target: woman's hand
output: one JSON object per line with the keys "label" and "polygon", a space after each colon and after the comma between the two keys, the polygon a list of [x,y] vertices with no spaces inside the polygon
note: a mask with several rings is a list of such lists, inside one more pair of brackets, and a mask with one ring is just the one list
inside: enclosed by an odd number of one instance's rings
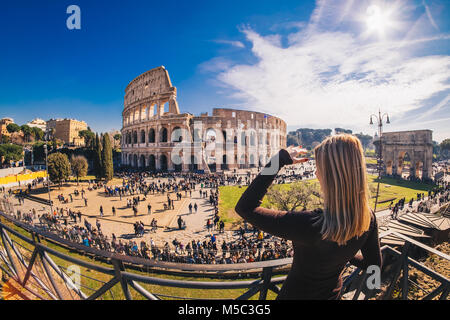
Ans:
{"label": "woman's hand", "polygon": [[303,163],[308,161],[310,159],[306,158],[298,157],[302,154],[306,154],[307,152],[307,150],[300,147],[289,146],[286,150],[287,150],[291,157],[293,161],[293,164]]}

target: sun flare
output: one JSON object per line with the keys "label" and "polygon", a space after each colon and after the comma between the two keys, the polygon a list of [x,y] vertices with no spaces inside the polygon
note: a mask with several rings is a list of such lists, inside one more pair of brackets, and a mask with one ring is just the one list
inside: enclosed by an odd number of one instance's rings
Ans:
{"label": "sun flare", "polygon": [[379,6],[375,5],[371,5],[366,9],[367,16],[366,21],[369,34],[370,33],[377,33],[378,35],[383,36],[386,30],[392,23],[389,12],[382,10]]}

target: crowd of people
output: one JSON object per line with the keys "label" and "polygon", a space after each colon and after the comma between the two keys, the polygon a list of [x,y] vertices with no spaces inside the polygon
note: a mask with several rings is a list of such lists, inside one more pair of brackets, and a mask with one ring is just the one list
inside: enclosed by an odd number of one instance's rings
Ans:
{"label": "crowd of people", "polygon": [[[182,243],[175,239],[170,243],[157,246],[152,238],[148,241],[118,239],[114,233],[109,237],[103,233],[99,219],[93,227],[85,218],[82,226],[82,212],[56,207],[53,212],[36,215],[35,209],[27,213],[17,210],[16,218],[54,232],[66,239],[86,246],[117,253],[162,261],[204,264],[219,264],[254,262],[288,257],[292,256],[292,245],[282,239],[274,239],[269,235],[265,235],[256,229],[250,230],[246,222],[236,233],[239,237],[229,242],[217,243],[214,231],[224,232],[224,222],[220,220],[218,207],[219,193],[219,186],[249,184],[253,174],[216,174],[178,173],[123,172],[117,174],[122,180],[122,185],[110,186],[95,182],[89,183],[89,190],[103,191],[106,197],[133,197],[127,201],[127,207],[132,207],[136,216],[139,202],[145,201],[150,194],[168,195],[165,208],[172,209],[175,201],[180,201],[183,197],[191,198],[194,191],[199,192],[200,198],[206,200],[215,212],[206,222],[205,227],[210,237],[206,241],[194,240],[187,243]],[[430,212],[431,205],[449,202],[450,192],[448,185],[428,192],[428,198],[424,193],[420,193],[408,202],[404,198],[390,204],[394,220],[406,207],[411,208],[414,200],[419,201],[417,208],[418,212]],[[314,164],[308,164],[301,169],[288,167],[277,179],[277,183],[284,183],[295,180],[314,177]],[[133,225],[135,238],[143,237],[146,231],[144,223],[137,220]],[[189,214],[196,214],[199,206],[194,200],[188,204]],[[66,197],[61,194],[57,197],[61,204],[74,201],[71,194]],[[158,221],[154,217],[150,224],[149,233],[157,233]],[[86,192],[82,187],[81,191],[75,190],[74,195],[81,195],[87,207]],[[186,224],[180,215],[177,221],[179,229],[186,229]],[[103,207],[100,205],[100,216],[103,217]],[[152,207],[149,203],[147,209],[150,215]],[[115,207],[111,209],[115,217]]]}
{"label": "crowd of people", "polygon": [[[450,202],[450,184],[445,186],[437,187],[433,189],[428,191],[427,196],[425,196],[425,193],[417,193],[416,198],[411,198],[405,206],[406,198],[401,198],[394,204],[393,200],[388,207],[391,211],[391,215],[393,219],[397,219],[401,214],[407,211],[413,211],[413,208],[416,212],[430,213],[433,205],[437,205],[441,206],[446,203]],[[415,200],[417,203],[417,207],[414,209],[413,206]]]}

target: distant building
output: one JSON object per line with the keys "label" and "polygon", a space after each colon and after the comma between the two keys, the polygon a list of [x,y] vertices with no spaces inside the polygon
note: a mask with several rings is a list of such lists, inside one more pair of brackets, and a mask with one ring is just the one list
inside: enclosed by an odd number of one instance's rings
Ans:
{"label": "distant building", "polygon": [[42,131],[46,132],[47,124],[47,122],[46,121],[42,119],[37,118],[27,123],[28,126],[31,127],[36,127],[42,130]]}
{"label": "distant building", "polygon": [[2,136],[10,136],[10,134],[7,129],[8,124],[13,123],[14,123],[13,119],[11,118],[2,118],[4,119],[0,119],[0,138],[1,140]]}
{"label": "distant building", "polygon": [[50,138],[54,137],[63,141],[65,144],[75,146],[81,146],[85,144],[84,138],[79,137],[79,132],[83,130],[87,130],[87,126],[86,122],[73,119],[51,119],[47,121],[47,127],[48,137]]}

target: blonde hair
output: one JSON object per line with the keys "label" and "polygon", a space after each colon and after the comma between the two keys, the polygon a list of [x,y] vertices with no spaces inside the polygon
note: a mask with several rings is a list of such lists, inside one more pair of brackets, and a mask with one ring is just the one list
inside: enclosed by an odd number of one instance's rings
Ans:
{"label": "blonde hair", "polygon": [[359,237],[370,228],[371,215],[369,204],[369,190],[367,180],[365,159],[363,155],[363,149],[359,139],[352,135],[346,134],[341,134],[329,137],[314,149],[318,177],[320,181],[324,202],[324,211],[318,222],[322,225],[321,231],[322,239],[336,242],[340,245],[345,245],[347,241],[356,236]]}

